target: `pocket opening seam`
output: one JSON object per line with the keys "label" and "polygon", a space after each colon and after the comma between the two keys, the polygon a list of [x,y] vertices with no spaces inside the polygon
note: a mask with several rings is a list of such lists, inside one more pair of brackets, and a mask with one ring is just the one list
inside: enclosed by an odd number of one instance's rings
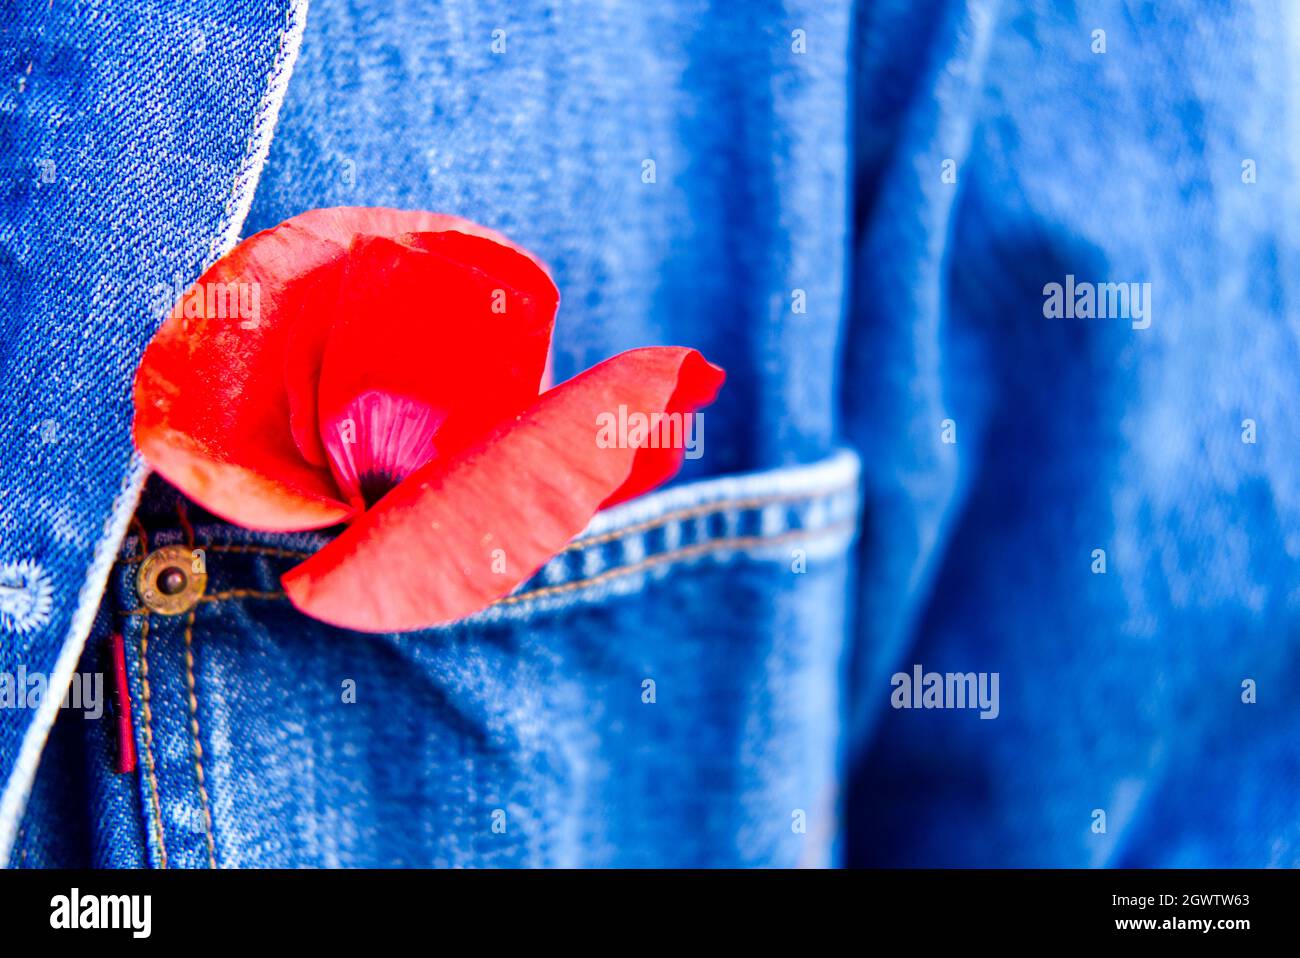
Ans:
{"label": "pocket opening seam", "polygon": [[[796,541],[807,541],[852,532],[856,527],[856,520],[850,519],[814,528],[796,529],[773,535],[733,536],[690,545],[648,557],[638,562],[609,569],[596,575],[557,585],[542,587],[495,600],[484,610],[565,594],[664,565],[685,561],[712,553],[760,548]],[[202,596],[199,603],[215,603],[243,599],[276,600],[287,598],[284,592],[252,589],[233,589]],[[148,609],[121,610],[117,614],[125,616],[148,614]]]}
{"label": "pocket opening seam", "polygon": [[[722,500],[673,511],[652,519],[591,537],[579,537],[564,546],[556,555],[562,555],[615,542],[682,521],[736,511],[748,511],[772,505],[830,499],[853,490],[857,485],[855,481],[811,493],[806,492],[777,494],[740,499]],[[308,559],[317,553],[313,551],[294,550],[248,543],[208,543],[198,547],[208,551],[222,553],[263,555],[274,558]],[[121,560],[123,565],[137,565],[144,560],[142,555]]]}

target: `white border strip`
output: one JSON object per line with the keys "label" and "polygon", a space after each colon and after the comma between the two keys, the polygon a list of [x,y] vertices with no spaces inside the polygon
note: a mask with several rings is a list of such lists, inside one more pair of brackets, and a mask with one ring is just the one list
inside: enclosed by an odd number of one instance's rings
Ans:
{"label": "white border strip", "polygon": [[[127,475],[104,528],[104,537],[97,545],[47,691],[23,739],[15,764],[0,800],[0,861],[6,868],[44,747],[63,697],[61,690],[68,688],[95,619],[117,553],[136,508],[148,473],[147,463],[133,451]],[[267,88],[256,110],[248,149],[235,177],[231,194],[223,210],[223,221],[209,249],[204,269],[235,246],[250,209],[305,31],[309,0],[291,0],[285,26],[279,36],[279,47],[269,75]]]}

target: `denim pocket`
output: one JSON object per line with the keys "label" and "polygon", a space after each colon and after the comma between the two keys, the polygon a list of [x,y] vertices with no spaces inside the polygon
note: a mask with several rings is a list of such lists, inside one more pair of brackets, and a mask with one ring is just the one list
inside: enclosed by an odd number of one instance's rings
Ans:
{"label": "denim pocket", "polygon": [[847,451],[819,464],[678,485],[600,514],[578,539],[508,598],[456,625],[399,636],[341,631],[298,614],[279,589],[279,576],[320,545],[320,535],[260,535],[217,522],[153,524],[146,549],[179,543],[201,551],[208,578],[203,600],[180,616],[150,613],[136,596],[135,571],[145,551],[138,535],[128,539],[114,580],[132,690],[142,812],[149,860],[159,866],[712,866],[832,864],[836,846],[842,665],[857,505],[857,458]]}

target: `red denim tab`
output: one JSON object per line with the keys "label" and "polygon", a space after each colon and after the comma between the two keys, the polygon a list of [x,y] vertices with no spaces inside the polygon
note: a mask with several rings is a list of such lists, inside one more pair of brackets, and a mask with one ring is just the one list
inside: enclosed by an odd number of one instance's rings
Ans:
{"label": "red denim tab", "polygon": [[137,758],[133,735],[133,727],[129,683],[126,667],[124,639],[120,633],[113,633],[109,639],[109,648],[112,659],[115,694],[115,712],[117,727],[117,751],[114,771],[121,774],[131,773],[136,770]]}

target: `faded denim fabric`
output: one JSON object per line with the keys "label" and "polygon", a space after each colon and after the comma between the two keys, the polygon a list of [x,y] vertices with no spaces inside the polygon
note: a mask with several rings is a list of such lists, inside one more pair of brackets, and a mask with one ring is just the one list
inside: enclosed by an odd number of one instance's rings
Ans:
{"label": "faded denim fabric", "polygon": [[[870,865],[1259,867],[1300,865],[1300,425],[1300,352],[1293,277],[1300,275],[1296,73],[1300,8],[1291,3],[952,3],[866,4],[857,37],[856,242],[845,386],[846,429],[866,462],[860,617],[849,861]],[[963,711],[892,710],[890,675],[918,664],[939,672],[1001,672],[1001,717],[989,722]],[[1045,285],[1077,281],[1151,283],[1151,313],[1145,319],[1044,317]],[[956,160],[956,184],[941,179],[945,158]],[[944,419],[954,422],[956,443],[942,442]]]}

